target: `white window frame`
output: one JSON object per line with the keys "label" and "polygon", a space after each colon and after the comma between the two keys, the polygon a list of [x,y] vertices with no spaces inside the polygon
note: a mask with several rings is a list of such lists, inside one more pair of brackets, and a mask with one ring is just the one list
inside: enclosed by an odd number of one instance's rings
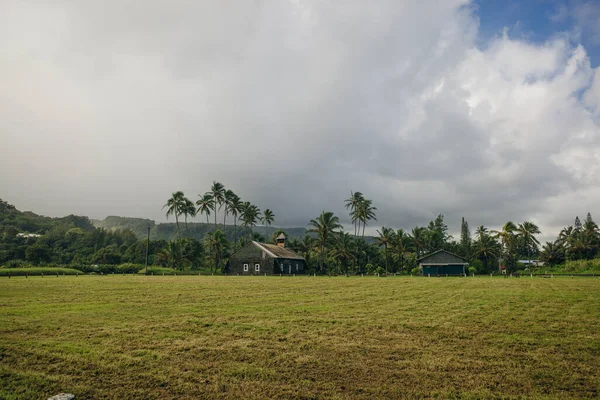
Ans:
{"label": "white window frame", "polygon": [[246,263],[243,264],[244,272],[248,272],[249,268],[249,265]]}
{"label": "white window frame", "polygon": [[261,264],[257,263],[255,265],[255,272],[260,272],[260,265]]}

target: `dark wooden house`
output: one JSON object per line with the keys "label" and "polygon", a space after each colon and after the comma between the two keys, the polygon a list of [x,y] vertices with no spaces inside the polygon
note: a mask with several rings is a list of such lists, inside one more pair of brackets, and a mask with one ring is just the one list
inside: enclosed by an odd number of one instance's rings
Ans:
{"label": "dark wooden house", "polygon": [[306,274],[307,270],[306,260],[291,250],[285,247],[285,237],[282,233],[277,239],[277,244],[269,244],[252,241],[236,252],[232,254],[227,264],[227,273],[230,275],[280,275]]}
{"label": "dark wooden house", "polygon": [[433,275],[437,276],[454,275],[462,275],[465,273],[465,269],[468,264],[466,259],[444,250],[439,250],[430,254],[420,258],[417,261],[423,275]]}

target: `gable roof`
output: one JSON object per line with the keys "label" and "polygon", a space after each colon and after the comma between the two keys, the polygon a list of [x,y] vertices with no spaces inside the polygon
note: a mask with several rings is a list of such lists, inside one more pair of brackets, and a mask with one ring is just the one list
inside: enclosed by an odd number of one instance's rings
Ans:
{"label": "gable roof", "polygon": [[273,258],[280,258],[293,259],[304,260],[304,258],[300,256],[290,249],[275,245],[271,244],[261,243],[253,241],[252,243],[262,249]]}
{"label": "gable roof", "polygon": [[[466,265],[467,261],[464,257],[462,257],[448,251],[441,249],[426,255],[416,260],[418,264],[423,262],[422,261],[427,259],[430,258],[438,258],[440,257],[435,257],[433,256],[439,255],[443,257],[444,256],[448,256],[456,258],[462,260]],[[439,263],[434,263],[437,264]]]}
{"label": "gable roof", "polygon": [[289,248],[284,248],[276,245],[257,242],[255,241],[251,241],[241,248],[236,251],[230,255],[230,259],[235,258],[236,255],[251,246],[255,247],[266,253],[269,257],[276,258],[280,258],[302,260],[306,260],[300,256]]}

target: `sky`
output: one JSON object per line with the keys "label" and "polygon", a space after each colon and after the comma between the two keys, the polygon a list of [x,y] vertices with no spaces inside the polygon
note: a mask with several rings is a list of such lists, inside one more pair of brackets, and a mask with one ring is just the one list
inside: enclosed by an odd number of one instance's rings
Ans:
{"label": "sky", "polygon": [[589,212],[600,218],[600,17],[600,0],[482,0],[346,1],[264,0],[244,1],[66,1],[3,0],[0,11],[0,197],[20,208],[51,216],[75,214],[99,218],[114,215],[166,220],[162,206],[174,191],[181,190],[194,201],[217,180],[246,200],[275,212],[275,226],[305,226],[323,210],[335,212],[346,225],[350,222],[342,202],[354,191],[361,191],[379,210],[368,233],[383,225],[406,229],[425,224],[441,213],[454,233],[464,216],[473,229],[480,224],[494,229],[509,220],[536,222],[548,241],[564,226]]}

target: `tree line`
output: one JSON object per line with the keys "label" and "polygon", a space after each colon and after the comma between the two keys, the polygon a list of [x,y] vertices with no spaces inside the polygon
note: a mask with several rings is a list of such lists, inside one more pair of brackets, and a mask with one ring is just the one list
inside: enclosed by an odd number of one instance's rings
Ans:
{"label": "tree line", "polygon": [[[209,190],[192,202],[180,191],[174,192],[167,200],[163,207],[167,217],[176,219],[177,238],[169,241],[140,239],[130,230],[107,230],[95,228],[86,217],[71,216],[59,219],[53,219],[20,212],[0,199],[0,226],[3,230],[0,246],[0,264],[27,262],[36,265],[53,263],[72,266],[94,264],[144,263],[149,252],[149,264],[176,269],[207,269],[214,274],[224,270],[229,256],[251,240],[274,243],[277,236],[285,231],[278,229],[269,237],[267,228],[275,221],[274,211],[267,209],[262,211],[255,205],[243,200],[219,182],[214,182]],[[597,256],[600,243],[599,229],[589,213],[583,223],[576,217],[574,224],[562,229],[556,240],[541,245],[536,237],[541,234],[538,226],[529,221],[518,223],[508,222],[495,231],[479,225],[472,234],[467,221],[462,218],[460,236],[457,240],[450,234],[442,213],[424,226],[417,226],[409,230],[384,226],[377,229],[375,237],[365,236],[366,228],[373,221],[377,221],[377,210],[372,201],[359,192],[352,191],[349,198],[343,201],[352,227],[345,230],[337,216],[327,210],[308,222],[305,236],[288,240],[287,246],[305,258],[310,272],[336,274],[367,273],[415,273],[419,258],[436,250],[444,249],[467,259],[473,272],[488,273],[503,267],[511,271],[533,266],[531,260],[538,260],[552,266],[575,260],[591,260]],[[206,218],[206,224],[213,227],[201,240],[185,237],[188,221],[195,217]],[[229,217],[235,228],[233,238],[225,236],[224,230]],[[24,230],[45,233],[39,237],[18,236]],[[258,224],[264,225],[265,231],[255,229]],[[222,224],[218,219],[218,212],[222,213]],[[527,260],[526,266],[518,260]]]}

